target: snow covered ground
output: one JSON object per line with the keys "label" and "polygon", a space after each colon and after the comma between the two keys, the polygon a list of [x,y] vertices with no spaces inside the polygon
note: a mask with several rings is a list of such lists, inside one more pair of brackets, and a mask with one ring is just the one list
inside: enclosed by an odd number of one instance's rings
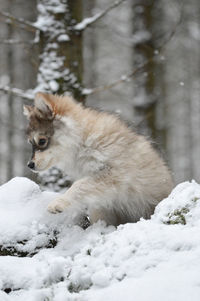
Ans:
{"label": "snow covered ground", "polygon": [[200,301],[200,184],[186,182],[179,185],[175,188],[169,197],[161,202],[151,220],[142,220],[134,224],[121,225],[117,229],[111,226],[107,228],[104,223],[100,222],[84,230],[73,224],[72,212],[66,212],[52,216],[46,209],[48,202],[54,198],[56,194],[51,192],[42,192],[36,184],[26,178],[14,178],[0,188],[0,301],[125,301],[188,301]]}

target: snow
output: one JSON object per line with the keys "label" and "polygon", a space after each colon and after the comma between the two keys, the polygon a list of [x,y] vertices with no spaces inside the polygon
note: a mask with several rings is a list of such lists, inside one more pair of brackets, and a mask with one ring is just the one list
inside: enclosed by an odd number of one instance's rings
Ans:
{"label": "snow", "polygon": [[83,89],[82,90],[83,95],[88,95],[92,93],[92,89],[85,88]]}
{"label": "snow", "polygon": [[83,30],[89,25],[95,22],[102,14],[103,13],[98,13],[96,14],[92,17],[86,18],[79,23],[74,26],[74,29],[77,30]]}
{"label": "snow", "polygon": [[55,80],[51,80],[50,82],[49,80],[49,86],[51,90],[51,91],[55,92],[59,89],[59,85]]}
{"label": "snow", "polygon": [[200,192],[200,185],[193,181],[179,184],[168,197],[157,206],[155,213],[149,221],[141,219],[138,223],[121,225],[117,228],[105,225],[104,222],[99,222],[84,230],[75,224],[76,217],[75,208],[57,215],[53,215],[47,212],[47,204],[58,195],[53,192],[41,191],[37,184],[26,178],[18,178],[13,179],[0,187],[0,301],[8,301],[67,301],[101,301],[105,300],[120,301],[172,300],[197,301],[200,295]]}
{"label": "snow", "polygon": [[70,39],[68,35],[66,34],[61,34],[58,38],[57,40],[60,42],[69,41]]}
{"label": "snow", "polygon": [[[33,24],[42,31],[46,42],[43,48],[43,51],[40,55],[40,63],[39,70],[37,78],[37,85],[34,90],[34,94],[39,91],[50,92],[57,92],[61,87],[61,81],[62,83],[62,91],[68,90],[69,86],[80,90],[81,88],[74,73],[70,72],[65,63],[66,58],[59,53],[59,47],[61,43],[65,43],[70,42],[69,29],[66,25],[69,21],[71,17],[69,13],[66,1],[58,0],[40,0],[37,6],[38,14],[37,21]],[[58,19],[58,14],[62,14],[63,18],[59,17]],[[63,82],[65,83],[63,87]]]}
{"label": "snow", "polygon": [[141,31],[137,31],[137,33],[135,33],[132,37],[132,41],[133,45],[135,45],[145,41],[149,41],[151,37],[151,36],[150,32],[149,32],[145,30],[139,30]]}

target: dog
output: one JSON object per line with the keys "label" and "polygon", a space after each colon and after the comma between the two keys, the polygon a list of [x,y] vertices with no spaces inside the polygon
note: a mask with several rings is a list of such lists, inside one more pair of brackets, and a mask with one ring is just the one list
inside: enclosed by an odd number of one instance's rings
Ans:
{"label": "dog", "polygon": [[53,95],[39,92],[35,95],[34,106],[24,106],[24,113],[29,121],[27,131],[28,139],[32,146],[32,157],[27,167],[36,172],[40,172],[56,166],[71,177],[74,182],[72,186],[48,205],[48,211],[52,213],[59,213],[75,205],[89,215],[91,224],[103,219],[107,224],[117,225],[129,222],[136,222],[142,217],[146,219],[152,215],[156,205],[170,193],[173,187],[173,183],[171,173],[163,160],[144,136],[137,134],[133,131],[115,115],[85,107],[68,96]]}

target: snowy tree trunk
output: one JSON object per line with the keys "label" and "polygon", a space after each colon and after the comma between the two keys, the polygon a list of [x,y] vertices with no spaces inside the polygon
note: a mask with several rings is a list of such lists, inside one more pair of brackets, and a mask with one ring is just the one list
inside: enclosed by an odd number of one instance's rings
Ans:
{"label": "snowy tree trunk", "polygon": [[38,4],[38,19],[36,23],[42,30],[40,37],[40,63],[38,77],[38,85],[37,90],[63,94],[66,92],[70,92],[77,100],[81,101],[83,100],[82,89],[83,64],[82,53],[82,33],[78,31],[73,30],[73,26],[82,19],[82,0],[74,1],[57,1],[55,6],[53,0],[41,0]]}

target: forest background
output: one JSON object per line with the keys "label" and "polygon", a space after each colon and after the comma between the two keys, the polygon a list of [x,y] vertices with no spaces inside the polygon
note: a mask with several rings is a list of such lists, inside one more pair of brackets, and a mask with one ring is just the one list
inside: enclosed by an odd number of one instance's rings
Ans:
{"label": "forest background", "polygon": [[0,5],[0,185],[16,176],[22,176],[33,177],[29,172],[26,164],[30,156],[30,146],[26,143],[25,134],[26,121],[22,113],[23,103],[31,104],[34,94],[39,91],[61,94],[67,92],[86,105],[114,112],[118,114],[140,133],[147,135],[165,158],[171,168],[176,183],[193,179],[200,182],[200,130],[200,57],[199,53],[200,45],[200,2],[196,0],[187,1],[169,0],[117,0],[62,0],[1,0]]}

